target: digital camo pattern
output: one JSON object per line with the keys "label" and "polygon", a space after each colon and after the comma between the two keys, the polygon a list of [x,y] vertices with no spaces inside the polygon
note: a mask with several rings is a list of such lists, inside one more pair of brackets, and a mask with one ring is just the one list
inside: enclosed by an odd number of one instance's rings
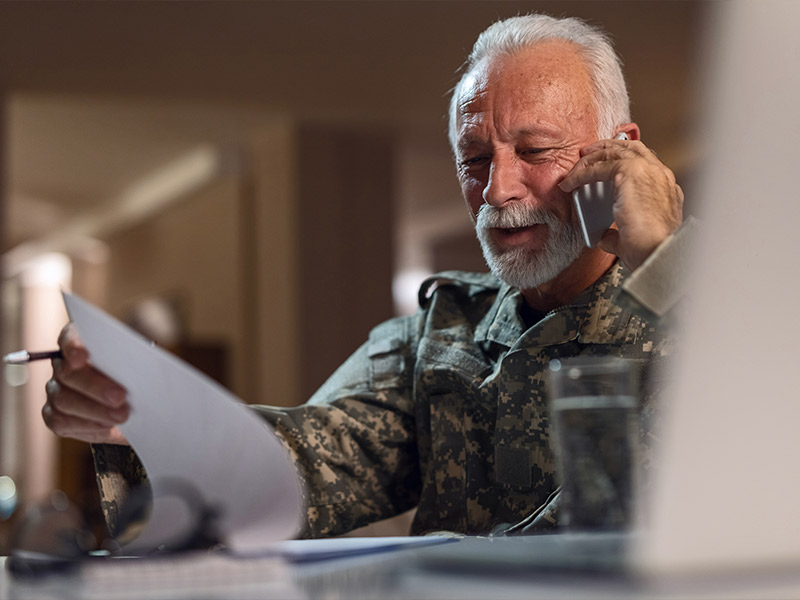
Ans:
{"label": "digital camo pattern", "polygon": [[126,527],[130,523],[122,523],[127,520],[124,516],[125,502],[130,496],[134,489],[144,487],[148,485],[147,473],[135,452],[124,446],[100,444],[93,444],[92,449],[98,487],[100,494],[101,506],[110,533],[120,542],[126,541]]}
{"label": "digital camo pattern", "polygon": [[[614,355],[649,364],[649,358],[666,354],[670,344],[662,332],[613,302],[626,272],[619,263],[570,306],[558,308],[528,329],[521,318],[522,294],[490,276],[449,271],[429,279],[421,290],[421,308],[415,316],[392,319],[374,328],[368,341],[335,372],[306,405],[294,408],[252,407],[267,419],[294,457],[306,484],[307,518],[305,537],[330,537],[418,506],[412,529],[414,535],[443,530],[471,534],[533,533],[557,526],[558,502],[554,454],[550,444],[546,371],[552,359],[583,355]],[[123,488],[105,482],[99,475],[106,513],[116,505],[105,492]],[[644,439],[654,412],[649,401],[642,407]]]}
{"label": "digital camo pattern", "polygon": [[[613,303],[626,272],[618,264],[571,305],[551,312],[529,329],[520,318],[521,294],[489,276],[452,272],[437,275],[422,287],[422,308],[416,316],[391,320],[374,329],[368,342],[349,359],[305,406],[287,409],[257,408],[274,426],[295,457],[308,484],[308,536],[334,535],[417,506],[412,534],[444,530],[470,534],[529,533],[555,527],[558,521],[558,500],[554,454],[550,444],[546,373],[550,360],[579,355],[615,355],[648,364],[651,357],[666,354],[670,343],[659,330]],[[642,407],[644,440],[653,411],[648,395],[647,405]]]}

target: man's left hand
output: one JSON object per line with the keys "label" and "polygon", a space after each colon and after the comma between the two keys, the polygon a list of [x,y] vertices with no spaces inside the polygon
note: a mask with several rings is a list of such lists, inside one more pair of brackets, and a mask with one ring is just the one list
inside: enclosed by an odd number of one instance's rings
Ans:
{"label": "man's left hand", "polygon": [[581,157],[559,186],[563,191],[568,193],[583,184],[598,181],[613,181],[615,193],[613,212],[617,229],[610,229],[603,236],[597,247],[616,255],[632,270],[641,265],[660,243],[679,227],[682,221],[684,195],[672,171],[663,164],[649,148],[639,141],[615,140],[602,140],[581,150]]}

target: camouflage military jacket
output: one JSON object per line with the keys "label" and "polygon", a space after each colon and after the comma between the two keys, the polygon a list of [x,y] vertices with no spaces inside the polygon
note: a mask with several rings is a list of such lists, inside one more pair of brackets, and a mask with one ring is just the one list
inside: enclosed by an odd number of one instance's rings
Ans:
{"label": "camouflage military jacket", "polygon": [[[304,536],[315,537],[335,535],[417,507],[412,534],[444,530],[481,535],[509,523],[526,532],[555,526],[558,517],[554,456],[550,445],[546,371],[551,360],[579,355],[613,355],[645,362],[666,352],[670,342],[663,332],[615,302],[615,296],[629,275],[619,262],[571,304],[552,311],[528,328],[520,315],[524,300],[521,293],[489,275],[449,272],[428,279],[420,293],[421,308],[414,316],[395,318],[375,327],[366,343],[343,364],[305,405],[293,408],[253,406],[269,422],[292,455],[306,484],[307,518]],[[120,447],[95,446],[95,456],[104,510],[113,532],[120,499],[130,481],[145,477],[133,454]]]}
{"label": "camouflage military jacket", "polygon": [[[256,407],[272,424],[294,456],[307,485],[308,517],[306,536],[334,535],[418,507],[411,533],[445,530],[474,534],[486,533],[503,523],[517,523],[544,506],[556,489],[554,458],[550,444],[545,370],[553,359],[582,355],[613,355],[642,361],[666,348],[666,339],[658,330],[612,301],[626,274],[619,263],[572,304],[552,311],[529,328],[521,320],[522,294],[488,275],[448,272],[428,280],[421,290],[421,309],[415,316],[392,319],[374,328],[367,342],[355,352],[305,405],[286,409]],[[552,509],[540,513],[540,527],[555,524]]]}

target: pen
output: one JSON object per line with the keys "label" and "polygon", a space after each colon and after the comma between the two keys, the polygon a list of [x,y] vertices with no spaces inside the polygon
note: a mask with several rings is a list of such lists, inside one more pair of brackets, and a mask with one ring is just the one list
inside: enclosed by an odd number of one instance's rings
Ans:
{"label": "pen", "polygon": [[25,364],[33,361],[59,358],[63,358],[63,354],[60,350],[56,350],[37,352],[29,352],[25,350],[15,351],[4,356],[3,362],[7,364]]}

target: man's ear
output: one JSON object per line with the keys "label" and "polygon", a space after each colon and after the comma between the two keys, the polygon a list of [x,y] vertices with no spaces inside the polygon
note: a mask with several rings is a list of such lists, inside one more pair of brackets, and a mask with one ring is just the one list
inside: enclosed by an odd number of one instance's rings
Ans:
{"label": "man's ear", "polygon": [[635,123],[628,123],[617,127],[616,132],[618,134],[623,132],[627,135],[629,140],[641,140],[641,132],[638,125]]}

